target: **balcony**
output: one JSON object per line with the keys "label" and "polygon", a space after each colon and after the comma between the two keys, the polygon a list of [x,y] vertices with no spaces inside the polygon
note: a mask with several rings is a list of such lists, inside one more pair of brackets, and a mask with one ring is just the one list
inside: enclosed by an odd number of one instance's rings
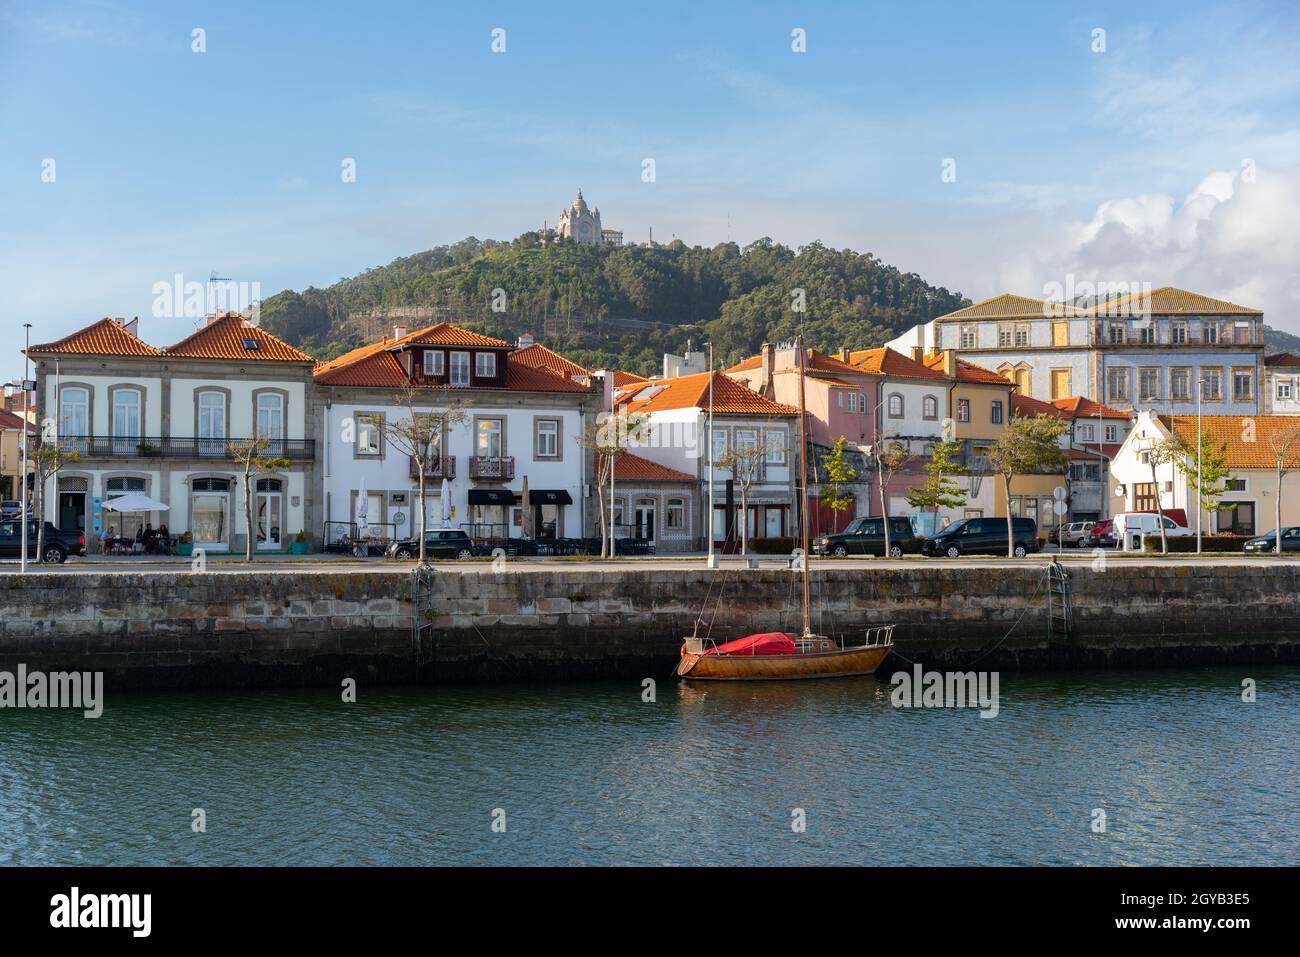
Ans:
{"label": "balcony", "polygon": [[513,457],[491,456],[470,456],[470,479],[509,481],[515,478],[515,461]]}
{"label": "balcony", "polygon": [[[425,478],[437,480],[445,479],[454,479],[456,472],[454,456],[448,456],[425,463]],[[418,467],[418,458],[412,454],[409,458],[409,477],[416,480],[419,476]]]}
{"label": "balcony", "polygon": [[[79,452],[83,458],[112,458],[133,457],[151,459],[231,459],[230,446],[249,441],[249,437],[216,438],[69,436],[61,436],[58,443],[62,448]],[[261,454],[267,457],[280,457],[295,461],[309,461],[315,458],[315,442],[311,439],[273,439]]]}

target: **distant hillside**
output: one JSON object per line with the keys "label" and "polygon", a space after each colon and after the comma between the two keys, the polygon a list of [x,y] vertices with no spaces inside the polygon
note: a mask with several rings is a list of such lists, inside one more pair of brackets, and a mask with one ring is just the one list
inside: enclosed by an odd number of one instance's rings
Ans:
{"label": "distant hillside", "polygon": [[1266,325],[1265,330],[1265,351],[1266,355],[1284,352],[1300,355],[1300,336],[1295,335],[1278,330]]}
{"label": "distant hillside", "polygon": [[403,258],[320,289],[282,292],[262,302],[262,326],[320,358],[329,358],[374,337],[389,324],[384,311],[405,314],[401,323],[415,328],[417,318],[448,319],[510,341],[526,331],[590,367],[615,367],[650,375],[660,368],[662,354],[713,341],[716,361],[729,363],[754,353],[764,341],[791,340],[800,328],[800,316],[790,308],[794,289],[803,288],[807,306],[801,326],[810,345],[824,350],[880,345],[917,323],[970,304],[962,295],[931,286],[914,273],[903,273],[866,253],[830,249],[817,242],[796,251],[765,238],[743,248],[729,242],[707,249],[678,242],[663,247],[589,247],[562,240],[544,243],[534,231],[509,242],[466,240]]}

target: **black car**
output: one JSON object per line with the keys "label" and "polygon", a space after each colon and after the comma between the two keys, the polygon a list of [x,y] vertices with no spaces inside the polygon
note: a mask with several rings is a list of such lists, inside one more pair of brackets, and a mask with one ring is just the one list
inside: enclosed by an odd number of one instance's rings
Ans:
{"label": "black car", "polygon": [[[923,554],[935,556],[944,555],[951,558],[972,554],[1006,555],[1008,543],[1007,521],[1005,517],[968,518],[955,523],[923,542],[922,547]],[[1019,558],[1028,553],[1039,551],[1036,523],[1031,518],[1013,518],[1013,553]]]}
{"label": "black car", "polygon": [[[84,534],[63,532],[47,521],[44,526],[44,540],[41,558],[42,562],[59,564],[65,562],[69,555],[84,555]],[[22,551],[22,527],[19,519],[0,520],[0,558],[19,558]],[[31,519],[28,523],[28,534],[27,557],[34,560],[37,555],[37,522]]]}
{"label": "black car", "polygon": [[[425,530],[426,558],[449,558],[462,559],[472,557],[475,552],[473,542],[465,531],[461,529]],[[412,537],[391,543],[385,553],[388,558],[411,559],[419,556],[419,540]]]}
{"label": "black car", "polygon": [[[1262,536],[1251,539],[1244,543],[1243,549],[1244,553],[1263,553],[1274,552],[1276,548],[1276,531],[1271,531]],[[1282,546],[1282,552],[1295,551],[1300,551],[1300,526],[1283,527]]]}
{"label": "black car", "polygon": [[[881,556],[885,555],[884,519],[880,517],[855,519],[843,532],[819,536],[813,543],[814,554],[840,556],[863,554]],[[904,517],[891,517],[889,521],[890,543],[890,555],[897,557],[905,553],[917,553],[920,549],[919,540],[915,537],[910,521]]]}

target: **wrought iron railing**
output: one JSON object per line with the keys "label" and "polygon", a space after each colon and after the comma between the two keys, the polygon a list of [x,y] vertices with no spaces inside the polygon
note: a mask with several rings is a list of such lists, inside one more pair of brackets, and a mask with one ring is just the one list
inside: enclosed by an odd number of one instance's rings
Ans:
{"label": "wrought iron railing", "polygon": [[494,479],[508,481],[513,479],[515,475],[515,461],[514,457],[488,456],[470,456],[470,479]]}
{"label": "wrought iron railing", "polygon": [[[454,479],[456,474],[455,459],[453,455],[426,461],[424,473],[426,479]],[[413,479],[418,478],[418,458],[412,454],[409,458],[409,477]]]}
{"label": "wrought iron railing", "polygon": [[[250,441],[251,437],[216,438],[90,436],[59,436],[59,446],[77,451],[85,458],[111,457],[225,459],[231,457],[231,447]],[[270,439],[261,454],[267,457],[280,457],[292,460],[310,460],[315,458],[315,441],[311,439]]]}

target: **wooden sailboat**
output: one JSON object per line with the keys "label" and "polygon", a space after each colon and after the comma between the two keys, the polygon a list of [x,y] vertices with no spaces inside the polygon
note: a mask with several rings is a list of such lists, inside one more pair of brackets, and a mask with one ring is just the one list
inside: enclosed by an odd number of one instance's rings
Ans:
{"label": "wooden sailboat", "polygon": [[892,624],[868,629],[861,643],[850,645],[812,632],[810,607],[809,528],[808,516],[806,406],[804,370],[806,355],[801,335],[796,344],[799,373],[800,448],[799,457],[801,499],[802,583],[802,633],[798,635],[776,632],[757,634],[719,645],[700,635],[697,621],[696,633],[684,640],[676,675],[693,680],[770,680],[837,677],[872,674],[892,649]]}

